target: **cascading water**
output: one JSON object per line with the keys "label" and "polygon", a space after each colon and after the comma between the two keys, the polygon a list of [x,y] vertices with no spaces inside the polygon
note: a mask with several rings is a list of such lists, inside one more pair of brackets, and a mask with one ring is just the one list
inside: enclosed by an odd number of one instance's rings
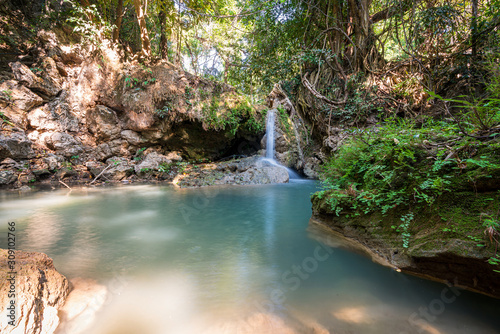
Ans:
{"label": "cascading water", "polygon": [[289,175],[289,179],[300,179],[300,176],[296,172],[291,169],[281,165],[278,161],[276,161],[274,157],[275,155],[275,145],[274,141],[275,135],[275,109],[270,109],[267,114],[266,131],[266,153],[265,160],[272,165],[281,167],[286,169]]}
{"label": "cascading water", "polygon": [[274,133],[275,113],[274,109],[268,111],[267,117],[266,130],[266,158],[269,159],[274,160]]}

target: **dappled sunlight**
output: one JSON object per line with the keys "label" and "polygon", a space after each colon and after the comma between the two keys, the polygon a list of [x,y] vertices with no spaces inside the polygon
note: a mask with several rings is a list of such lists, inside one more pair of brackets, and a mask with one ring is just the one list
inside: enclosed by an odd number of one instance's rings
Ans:
{"label": "dappled sunlight", "polygon": [[442,332],[435,327],[427,323],[423,324],[418,323],[417,325],[419,329],[417,331],[422,334],[443,334],[443,332]]}
{"label": "dappled sunlight", "polygon": [[365,307],[348,307],[332,313],[334,317],[338,319],[346,322],[358,324],[361,323],[372,323],[373,319],[369,318],[367,313]]}

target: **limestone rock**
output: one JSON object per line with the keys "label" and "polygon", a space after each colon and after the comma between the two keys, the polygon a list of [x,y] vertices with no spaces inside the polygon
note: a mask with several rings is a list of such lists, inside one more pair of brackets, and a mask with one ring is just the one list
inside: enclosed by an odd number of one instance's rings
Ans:
{"label": "limestone rock", "polygon": [[68,104],[62,98],[58,98],[46,105],[32,110],[27,116],[30,127],[39,130],[64,132],[67,131],[77,132],[79,129],[79,123],[77,117],[71,112]]}
{"label": "limestone rock", "polygon": [[26,128],[27,123],[26,119],[28,111],[44,102],[41,98],[25,87],[12,80],[10,80],[0,84],[0,110],[8,119],[22,128]]}
{"label": "limestone rock", "polygon": [[4,170],[9,169],[14,169],[21,168],[22,166],[22,164],[17,162],[14,160],[10,158],[6,158],[0,162],[0,169]]}
{"label": "limestone rock", "polygon": [[106,179],[112,180],[119,181],[129,176],[133,173],[134,169],[130,163],[128,159],[119,157],[113,157],[106,160],[106,164],[114,166],[109,169],[103,174]]}
{"label": "limestone rock", "polygon": [[252,157],[216,164],[208,164],[201,168],[196,170],[189,170],[187,175],[179,175],[177,184],[182,187],[205,186],[213,185],[236,184],[242,185],[255,184],[288,183],[289,179],[289,175],[287,169],[281,166],[272,164],[263,160],[259,157]]}
{"label": "limestone rock", "polygon": [[44,163],[48,165],[47,166],[48,170],[54,170],[60,168],[63,162],[64,162],[64,158],[61,156],[49,153],[46,157],[43,158]]}
{"label": "limestone rock", "polygon": [[0,185],[3,185],[10,184],[16,181],[17,179],[17,177],[14,172],[10,171],[0,171]]}
{"label": "limestone rock", "polygon": [[32,148],[32,144],[31,142],[23,131],[9,132],[11,131],[0,131],[0,159],[8,158],[19,159],[24,159],[32,157],[33,153]]}
{"label": "limestone rock", "polygon": [[319,168],[320,160],[314,157],[309,157],[311,158],[307,158],[304,166],[303,171],[306,176],[310,178],[317,179],[319,176]]}
{"label": "limestone rock", "polygon": [[87,110],[86,115],[86,121],[87,127],[90,132],[96,136],[97,140],[101,142],[116,138],[120,135],[121,129],[119,125],[118,119],[115,111],[105,106],[99,105],[94,108]]}
{"label": "limestone rock", "polygon": [[87,161],[85,165],[89,172],[95,177],[99,175],[106,167],[106,164],[96,161]]}
{"label": "limestone rock", "polygon": [[66,157],[76,156],[83,152],[82,144],[72,136],[66,133],[62,132],[55,132],[53,133],[47,133],[42,135],[41,139],[48,148],[52,150],[56,151],[56,153]]}
{"label": "limestone rock", "polygon": [[137,146],[144,142],[145,141],[137,132],[130,130],[125,130],[120,133],[122,139],[126,141],[131,145]]}
{"label": "limestone rock", "polygon": [[92,155],[94,159],[101,161],[109,158],[113,156],[128,155],[128,152],[126,148],[127,143],[119,139],[115,139],[117,140],[110,141],[99,145],[92,151]]}
{"label": "limestone rock", "polygon": [[7,295],[10,288],[9,280],[8,250],[0,250],[0,281],[5,284],[0,285],[0,305],[2,312],[0,320],[0,333],[5,334],[23,333],[44,334],[52,334],[59,324],[58,309],[64,304],[69,292],[68,280],[55,269],[52,259],[42,253],[15,251],[16,264],[15,269],[17,273],[15,281],[17,311],[14,326],[8,324],[7,311],[6,309],[11,300]]}
{"label": "limestone rock", "polygon": [[157,153],[156,152],[152,152],[152,153],[147,154],[145,158],[138,164],[134,167],[136,173],[138,174],[143,170],[148,169],[146,170],[157,171],[161,163],[170,164],[172,161],[165,156]]}
{"label": "limestone rock", "polygon": [[75,278],[70,281],[72,289],[65,303],[59,311],[61,318],[61,324],[57,329],[56,334],[73,334],[88,333],[89,328],[93,323],[97,313],[105,303],[107,295],[107,288],[92,280],[79,278]]}
{"label": "limestone rock", "polygon": [[19,62],[9,63],[16,79],[17,80],[29,88],[44,95],[49,98],[57,95],[62,89],[60,85],[54,80],[49,77],[43,78],[39,77],[32,72],[27,66]]}
{"label": "limestone rock", "polygon": [[181,161],[183,160],[181,156],[178,152],[174,151],[172,152],[170,152],[166,155],[167,159],[174,161]]}

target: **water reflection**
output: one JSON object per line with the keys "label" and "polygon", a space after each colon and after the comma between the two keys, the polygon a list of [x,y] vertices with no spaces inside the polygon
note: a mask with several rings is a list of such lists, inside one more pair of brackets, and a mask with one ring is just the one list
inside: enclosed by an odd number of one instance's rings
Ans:
{"label": "water reflection", "polygon": [[[464,292],[432,321],[423,321],[418,311],[440,296],[443,285],[402,274],[373,263],[369,259],[340,248],[335,244],[326,247],[306,234],[310,213],[309,194],[316,189],[313,183],[303,182],[283,185],[246,187],[224,187],[209,189],[180,189],[146,186],[73,192],[68,197],[57,193],[40,194],[26,199],[2,199],[0,206],[2,217],[17,217],[19,229],[19,247],[26,250],[47,252],[54,259],[56,267],[70,278],[77,277],[93,278],[108,286],[110,299],[94,326],[87,333],[107,334],[116,333],[331,333],[498,333],[500,322],[497,317],[500,305],[498,301]],[[0,247],[5,247],[5,240],[0,240]],[[411,323],[415,313],[420,317]]]}

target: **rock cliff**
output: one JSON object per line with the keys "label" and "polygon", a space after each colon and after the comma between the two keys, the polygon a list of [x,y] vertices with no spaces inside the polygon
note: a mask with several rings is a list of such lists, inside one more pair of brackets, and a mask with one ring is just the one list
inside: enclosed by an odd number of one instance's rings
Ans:
{"label": "rock cliff", "polygon": [[[99,50],[90,50],[79,44],[62,44],[68,37],[61,33],[41,31],[36,36],[40,43],[36,62],[11,61],[8,70],[0,73],[0,185],[17,186],[43,180],[82,180],[87,182],[96,177],[106,168],[99,181],[122,180],[126,178],[158,178],[158,172],[169,170],[174,175],[179,161],[190,162],[213,161],[227,156],[255,154],[260,148],[260,141],[264,133],[265,114],[262,106],[256,107],[229,86],[200,78],[185,72],[165,61],[146,65],[133,61],[124,61],[121,52],[105,42]],[[172,179],[173,175],[163,174],[160,179]]]}

